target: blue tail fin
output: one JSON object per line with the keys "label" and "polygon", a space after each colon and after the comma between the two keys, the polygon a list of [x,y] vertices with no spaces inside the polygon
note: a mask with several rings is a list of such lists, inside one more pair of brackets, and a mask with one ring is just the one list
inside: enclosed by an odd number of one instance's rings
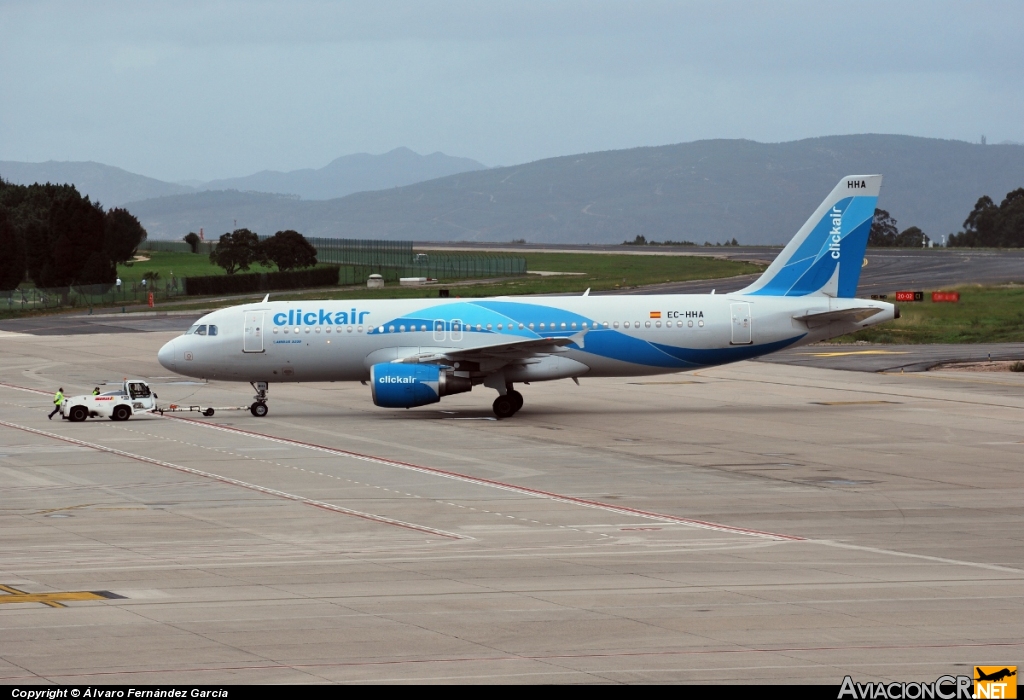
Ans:
{"label": "blue tail fin", "polygon": [[803,296],[813,294],[850,298],[855,296],[865,251],[882,179],[880,175],[850,176],[843,178],[758,280],[738,293],[743,294],[769,296]]}

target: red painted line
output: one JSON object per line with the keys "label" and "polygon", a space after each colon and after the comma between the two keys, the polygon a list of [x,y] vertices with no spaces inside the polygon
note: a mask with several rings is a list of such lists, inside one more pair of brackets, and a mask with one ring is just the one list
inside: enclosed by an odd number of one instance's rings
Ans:
{"label": "red painted line", "polygon": [[[378,661],[329,662],[304,664],[273,664],[153,669],[143,669],[128,671],[106,671],[60,674],[46,673],[45,678],[62,677],[66,678],[127,675],[149,673],[182,673],[287,669],[394,666],[404,665],[528,661],[646,657],[678,657],[715,655],[825,652],[932,649],[943,649],[1004,648],[1024,646],[1024,642],[887,645],[863,645],[808,647],[758,647],[754,648],[616,652],[580,654],[523,655],[384,660]],[[0,677],[4,681],[41,677],[34,675]]]}
{"label": "red painted line", "polygon": [[802,537],[726,525],[718,523],[653,512],[586,499],[563,495],[552,492],[520,486],[446,470],[403,462],[287,438],[176,416],[160,416],[165,419],[185,422],[206,428],[245,435],[283,444],[289,444],[309,449],[418,472],[517,493],[524,495],[631,516],[674,523],[697,528],[783,541],[806,541]]}
{"label": "red painted line", "polygon": [[[613,513],[678,524],[696,528],[783,541],[806,541],[802,537],[721,524],[713,522],[653,512],[564,495],[440,469],[398,461],[310,443],[177,416],[161,415],[164,419],[182,421],[206,428],[246,435],[284,444],[296,445],[304,448],[371,462],[512,492],[574,505],[607,511]],[[15,389],[49,395],[45,392],[0,382],[0,385]]]}
{"label": "red painted line", "polygon": [[326,510],[375,522],[394,526],[448,539],[473,539],[466,536],[377,515],[354,510],[250,483],[200,470],[148,457],[85,441],[0,420],[0,425],[16,429],[142,462],[205,478]]}

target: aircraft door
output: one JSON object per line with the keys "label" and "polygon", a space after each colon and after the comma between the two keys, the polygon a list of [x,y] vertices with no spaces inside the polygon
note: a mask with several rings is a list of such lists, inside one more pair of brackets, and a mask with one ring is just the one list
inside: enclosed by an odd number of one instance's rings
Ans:
{"label": "aircraft door", "polygon": [[248,353],[260,353],[264,352],[264,317],[265,313],[262,311],[249,311],[244,313],[243,348],[243,352]]}
{"label": "aircraft door", "polygon": [[733,303],[731,306],[731,316],[732,320],[731,331],[731,344],[736,345],[752,344],[751,328],[750,303]]}
{"label": "aircraft door", "polygon": [[433,332],[433,340],[436,342],[443,342],[445,338],[445,321],[442,319],[437,319],[434,321]]}

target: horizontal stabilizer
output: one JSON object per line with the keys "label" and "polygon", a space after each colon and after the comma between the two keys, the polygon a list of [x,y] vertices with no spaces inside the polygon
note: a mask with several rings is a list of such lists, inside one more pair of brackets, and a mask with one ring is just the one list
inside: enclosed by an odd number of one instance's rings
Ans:
{"label": "horizontal stabilizer", "polygon": [[855,308],[808,314],[800,316],[794,316],[795,320],[805,322],[809,328],[814,328],[834,322],[858,323],[882,311],[884,309],[873,307],[860,307]]}

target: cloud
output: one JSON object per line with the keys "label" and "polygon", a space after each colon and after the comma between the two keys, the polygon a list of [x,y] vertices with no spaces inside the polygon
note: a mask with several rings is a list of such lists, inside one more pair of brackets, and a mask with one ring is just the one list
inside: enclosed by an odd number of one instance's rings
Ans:
{"label": "cloud", "polygon": [[0,2],[0,62],[15,69],[0,72],[0,159],[94,159],[167,179],[226,177],[266,168],[284,169],[322,165],[339,155],[359,151],[383,152],[399,145],[507,164],[558,154],[717,137],[782,140],[833,133],[883,131],[952,138],[1022,139],[1024,92],[1017,72],[1024,63],[1024,43],[1018,40],[1024,9],[1022,3],[894,2],[779,2],[763,6],[734,2],[406,2],[297,2],[52,3]]}

